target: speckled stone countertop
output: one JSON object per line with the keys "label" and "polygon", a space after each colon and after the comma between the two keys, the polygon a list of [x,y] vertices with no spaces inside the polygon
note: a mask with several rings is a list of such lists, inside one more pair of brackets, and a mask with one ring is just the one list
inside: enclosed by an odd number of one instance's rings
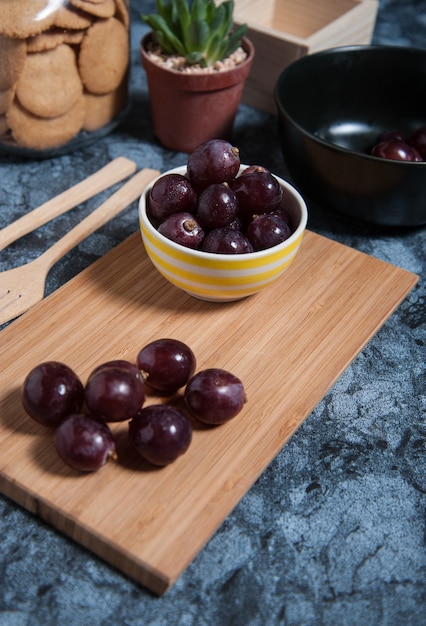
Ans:
{"label": "speckled stone countertop", "polygon": [[[420,282],[350,366],[274,460],[167,594],[159,599],[5,497],[0,497],[0,626],[277,626],[424,626],[426,622],[426,554],[425,539],[426,481],[425,286],[426,234],[424,229],[390,233],[346,222],[315,208],[310,214],[310,229],[420,275]],[[113,134],[73,154],[40,161],[0,157],[0,228],[119,155],[126,155],[141,166],[163,170],[182,164],[187,157],[161,148],[152,134],[144,73],[140,69],[138,44],[144,29],[138,16],[154,2],[132,1],[132,108],[124,124]],[[137,229],[136,205],[132,206],[55,265],[48,277],[47,294],[53,291]],[[279,174],[285,174],[274,117],[242,105],[237,117],[233,140],[240,148],[244,162],[260,162]],[[421,46],[426,45],[426,0],[381,0],[373,41]],[[0,271],[32,259],[98,203],[99,197],[4,250],[0,255]]]}

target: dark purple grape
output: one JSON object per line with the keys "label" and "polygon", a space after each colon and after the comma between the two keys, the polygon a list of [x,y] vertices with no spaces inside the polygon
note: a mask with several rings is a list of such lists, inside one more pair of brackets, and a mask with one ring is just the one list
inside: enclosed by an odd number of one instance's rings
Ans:
{"label": "dark purple grape", "polygon": [[184,212],[195,213],[197,202],[197,194],[187,177],[177,173],[169,173],[162,176],[154,183],[149,192],[147,198],[147,213],[149,218],[155,223],[159,223],[165,220],[169,215],[179,212]]}
{"label": "dark purple grape", "polygon": [[376,142],[377,143],[384,141],[394,140],[401,141],[407,141],[407,139],[405,135],[401,130],[397,129],[392,129],[394,130],[388,130],[381,133],[378,138]]}
{"label": "dark purple grape", "polygon": [[243,254],[253,252],[253,248],[247,237],[239,230],[230,226],[228,227],[212,230],[206,236],[201,247],[202,251],[211,253],[226,254]]}
{"label": "dark purple grape", "polygon": [[86,415],[80,414],[71,414],[58,427],[55,432],[55,447],[62,460],[73,469],[84,472],[96,471],[108,462],[117,460],[117,455],[115,441],[112,433],[108,426]]}
{"label": "dark purple grape", "polygon": [[240,175],[242,176],[245,175],[250,174],[254,172],[266,172],[270,173],[270,169],[269,171],[266,167],[259,165],[250,165],[243,170]]}
{"label": "dark purple grape", "polygon": [[426,160],[426,124],[425,126],[420,127],[414,132],[410,138],[410,145],[416,149],[421,155],[423,160]]}
{"label": "dark purple grape", "polygon": [[216,368],[210,368],[201,371],[194,375],[188,383],[184,393],[185,402],[190,413],[200,421],[209,424],[221,424],[235,417],[242,409],[247,399],[243,384],[239,378],[224,369]]}
{"label": "dark purple grape", "polygon": [[209,230],[228,226],[236,219],[238,207],[236,196],[227,183],[215,183],[205,188],[201,193],[198,200],[197,216],[201,224],[204,228]]}
{"label": "dark purple grape", "polygon": [[170,464],[187,451],[192,439],[192,427],[190,421],[174,407],[167,405],[153,405],[142,408],[129,424],[129,441],[143,458],[152,464],[159,466],[164,466]]}
{"label": "dark purple grape", "polygon": [[201,190],[214,183],[219,183],[230,182],[237,176],[240,166],[240,161],[239,150],[227,141],[220,139],[212,139],[202,144],[189,155],[187,163],[187,172],[190,180],[196,189]]}
{"label": "dark purple grape", "polygon": [[173,394],[179,389],[184,386],[193,374],[196,367],[196,358],[191,348],[183,342],[173,338],[161,338],[153,341],[144,346],[139,352],[136,360],[138,368],[140,369],[147,385],[160,392],[169,395]]}
{"label": "dark purple grape", "polygon": [[204,238],[204,231],[197,218],[190,213],[186,212],[180,212],[172,215],[162,222],[158,228],[158,230],[161,234],[174,242],[189,248],[195,249],[199,248]]}
{"label": "dark purple grape", "polygon": [[121,368],[126,369],[134,375],[138,379],[142,379],[141,374],[139,370],[136,365],[127,360],[121,359],[116,359],[114,360],[108,361],[100,364],[91,372],[90,377],[99,371],[106,368],[113,367],[117,367]]}
{"label": "dark purple grape", "polygon": [[137,377],[134,372],[126,368],[114,366],[99,368],[89,376],[85,388],[85,399],[88,409],[96,418],[106,422],[116,422],[131,419],[142,406],[145,400],[145,391],[142,376]]}
{"label": "dark purple grape", "polygon": [[265,213],[255,216],[247,228],[246,235],[253,247],[254,251],[263,250],[277,245],[288,239],[291,234],[291,230],[288,224],[278,215]]}
{"label": "dark purple grape", "polygon": [[291,227],[291,223],[292,223],[291,217],[288,212],[284,207],[281,206],[270,213],[273,215],[277,215]]}
{"label": "dark purple grape", "polygon": [[229,225],[228,228],[230,228],[236,230],[242,231],[243,225],[241,221],[237,216]]}
{"label": "dark purple grape", "polygon": [[237,177],[231,184],[237,198],[239,208],[238,215],[244,223],[250,221],[253,215],[261,213],[268,213],[274,210],[280,206],[283,193],[281,186],[277,179],[269,172],[256,171],[249,174]]}
{"label": "dark purple grape", "polygon": [[385,141],[381,141],[373,146],[371,154],[376,157],[393,160],[413,162],[414,161],[421,161],[422,157],[418,151],[407,143],[399,140],[389,140]]}
{"label": "dark purple grape", "polygon": [[49,427],[57,427],[67,415],[80,411],[84,401],[84,387],[79,378],[71,368],[60,362],[48,361],[35,366],[27,375],[22,386],[22,404],[27,413],[38,422]]}

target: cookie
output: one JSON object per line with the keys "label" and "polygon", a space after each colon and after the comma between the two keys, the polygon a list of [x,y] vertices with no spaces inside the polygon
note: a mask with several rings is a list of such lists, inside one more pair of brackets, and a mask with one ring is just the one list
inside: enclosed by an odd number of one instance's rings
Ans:
{"label": "cookie", "polygon": [[85,118],[83,124],[83,129],[90,132],[97,130],[112,121],[119,112],[124,109],[127,97],[127,81],[123,81],[122,85],[114,91],[103,95],[95,95],[87,93],[84,94],[85,102]]}
{"label": "cookie", "polygon": [[4,36],[0,34],[0,91],[4,91],[10,89],[16,82],[24,66],[26,55],[26,44],[24,40],[14,39]]}
{"label": "cookie", "polygon": [[71,45],[79,45],[84,37],[85,30],[65,30],[57,28],[52,28],[45,32],[27,39],[27,52],[29,53],[46,51],[54,48],[63,43]]}
{"label": "cookie", "polygon": [[96,2],[92,2],[88,0],[69,0],[70,5],[78,9],[80,9],[89,14],[95,16],[99,18],[109,18],[114,16],[115,12],[115,0],[104,0]]}
{"label": "cookie", "polygon": [[126,0],[116,0],[116,10],[115,17],[128,29],[130,25],[130,21],[129,10]]}
{"label": "cookie", "polygon": [[7,120],[6,115],[2,114],[4,115],[0,115],[0,137],[1,137],[7,134],[9,130],[9,128]]}
{"label": "cookie", "polygon": [[50,50],[28,54],[22,71],[16,86],[16,96],[22,106],[34,115],[45,118],[57,117],[66,113],[81,96],[83,89],[79,75],[74,51],[68,45],[62,44]]}
{"label": "cookie", "polygon": [[90,93],[100,95],[113,91],[120,85],[127,71],[129,56],[129,38],[127,29],[121,22],[114,18],[106,20],[101,20],[92,25],[87,31],[80,47],[78,63],[81,79],[86,89]]}
{"label": "cookie", "polygon": [[3,91],[0,91],[0,115],[1,115],[5,113],[12,102],[14,97],[15,91],[12,87],[11,89]]}
{"label": "cookie", "polygon": [[65,5],[58,8],[54,16],[53,27],[69,30],[79,30],[89,28],[95,18],[94,17],[75,8],[69,5]]}
{"label": "cookie", "polygon": [[83,94],[77,101],[64,115],[48,119],[35,116],[25,109],[16,101],[11,105],[6,115],[7,122],[12,132],[13,137],[18,144],[27,148],[37,150],[44,150],[54,148],[63,145],[69,141],[81,130],[85,113],[85,106]]}
{"label": "cookie", "polygon": [[125,106],[128,92],[129,38],[129,0],[0,0],[0,136],[2,142],[15,144],[24,148],[41,151],[61,146],[69,141],[82,130],[89,132],[95,131],[109,124]]}
{"label": "cookie", "polygon": [[38,34],[50,27],[53,23],[55,13],[46,0],[1,0],[1,8],[0,33],[8,37],[25,38]]}

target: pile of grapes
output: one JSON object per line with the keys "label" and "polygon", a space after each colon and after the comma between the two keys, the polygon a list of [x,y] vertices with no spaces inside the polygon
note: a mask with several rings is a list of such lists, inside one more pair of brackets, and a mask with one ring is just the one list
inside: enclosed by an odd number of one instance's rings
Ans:
{"label": "pile of grapes", "polygon": [[[186,452],[192,440],[192,417],[205,424],[219,425],[235,417],[242,409],[247,399],[242,381],[227,370],[216,368],[203,369],[196,373],[196,358],[190,347],[177,339],[165,338],[151,341],[139,351],[135,363],[125,360],[113,360],[98,365],[90,374],[85,385],[68,365],[55,361],[40,363],[27,374],[22,387],[22,405],[31,418],[53,430],[56,452],[70,468],[85,472],[98,470],[109,461],[118,459],[115,440],[108,423],[128,421],[128,441],[144,460],[156,466],[165,466]],[[146,405],[146,385],[161,396],[171,396],[184,387],[183,397],[189,416],[168,403]]]}
{"label": "pile of grapes", "polygon": [[379,136],[371,151],[373,156],[394,160],[398,160],[412,162],[426,162],[426,125],[416,129],[412,135],[408,136],[401,131],[397,130],[386,131]]}
{"label": "pile of grapes", "polygon": [[183,246],[211,253],[230,254],[248,253],[273,247],[286,240],[294,230],[289,216],[282,204],[283,190],[276,177],[263,166],[251,165],[240,173],[240,151],[225,140],[213,139],[202,144],[188,156],[186,176],[178,173],[163,174],[152,186],[147,197],[147,214],[149,219],[162,235]]}

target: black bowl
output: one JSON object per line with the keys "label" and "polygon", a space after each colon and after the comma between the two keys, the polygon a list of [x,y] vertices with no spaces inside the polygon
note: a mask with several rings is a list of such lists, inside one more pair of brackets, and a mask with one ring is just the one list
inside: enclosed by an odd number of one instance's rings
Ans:
{"label": "black bowl", "polygon": [[381,133],[388,130],[399,129],[409,136],[418,127],[426,125],[426,50],[393,46],[352,46],[331,49],[305,56],[289,65],[279,76],[275,91],[279,132],[285,164],[294,183],[304,196],[324,208],[361,221],[388,226],[417,226],[426,224],[426,163],[389,160],[370,156],[369,152]]}

